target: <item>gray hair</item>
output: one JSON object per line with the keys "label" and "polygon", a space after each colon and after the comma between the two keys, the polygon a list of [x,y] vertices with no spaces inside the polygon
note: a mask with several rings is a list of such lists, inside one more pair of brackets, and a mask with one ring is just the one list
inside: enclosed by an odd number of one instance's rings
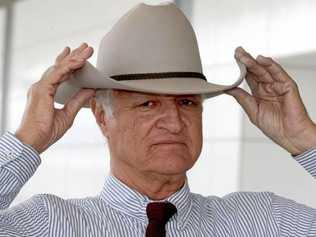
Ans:
{"label": "gray hair", "polygon": [[97,90],[96,93],[96,106],[102,109],[105,113],[107,118],[112,118],[113,114],[112,105],[112,98],[113,90],[111,89],[103,89],[101,90]]}

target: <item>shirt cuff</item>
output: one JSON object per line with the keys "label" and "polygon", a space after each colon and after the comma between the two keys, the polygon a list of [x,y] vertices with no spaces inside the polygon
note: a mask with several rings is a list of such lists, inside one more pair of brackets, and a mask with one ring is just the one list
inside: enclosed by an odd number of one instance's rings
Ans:
{"label": "shirt cuff", "polygon": [[38,167],[41,163],[41,159],[38,152],[30,146],[23,143],[16,137],[15,137],[13,133],[6,131],[0,138],[0,168],[4,168],[14,174],[21,184],[26,183],[29,178],[33,175]]}
{"label": "shirt cuff", "polygon": [[315,146],[300,154],[295,156],[292,155],[292,156],[298,163],[304,167],[306,171],[310,173],[315,179],[316,177],[316,146]]}

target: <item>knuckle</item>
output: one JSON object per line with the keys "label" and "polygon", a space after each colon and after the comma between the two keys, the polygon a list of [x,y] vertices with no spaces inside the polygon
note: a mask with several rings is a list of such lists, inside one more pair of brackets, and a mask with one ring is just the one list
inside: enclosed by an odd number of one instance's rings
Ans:
{"label": "knuckle", "polygon": [[298,86],[297,82],[291,79],[291,81],[290,79],[288,83],[289,85],[288,86],[294,89],[298,89]]}
{"label": "knuckle", "polygon": [[249,121],[253,124],[255,125],[256,123],[255,122],[255,118],[254,120],[253,116],[248,115]]}
{"label": "knuckle", "polygon": [[293,90],[297,90],[298,88],[298,87],[297,83],[293,80],[286,80],[288,81],[284,82],[284,87],[285,91]]}
{"label": "knuckle", "polygon": [[64,122],[65,127],[69,127],[68,128],[72,126],[74,122],[74,114],[75,112],[69,109],[68,106],[64,105],[66,106],[63,109],[65,118]]}
{"label": "knuckle", "polygon": [[46,70],[42,75],[41,79],[45,79],[46,78],[54,71],[56,66],[54,65],[51,66],[46,69]]}
{"label": "knuckle", "polygon": [[80,60],[79,58],[73,57],[74,58],[70,58],[69,61],[70,64],[78,63]]}
{"label": "knuckle", "polygon": [[68,125],[68,128],[72,127],[74,123],[74,119],[69,119],[68,122],[67,127]]}
{"label": "knuckle", "polygon": [[72,70],[70,66],[71,65],[66,65],[62,68],[61,68],[60,72],[63,74],[65,74],[71,72]]}
{"label": "knuckle", "polygon": [[53,73],[58,72],[60,70],[61,66],[61,65],[62,64],[58,63],[52,66],[50,71]]}
{"label": "knuckle", "polygon": [[58,123],[60,124],[60,129],[61,127],[63,131],[64,131],[68,130],[72,125],[73,122],[70,120],[73,120],[69,118],[71,118],[68,113],[68,112],[63,109],[62,109],[59,111],[63,114],[62,115],[59,119]]}
{"label": "knuckle", "polygon": [[61,77],[68,72],[69,72],[69,66],[67,65],[63,65],[59,64],[54,66],[54,70],[53,72],[55,77],[59,77],[57,78]]}
{"label": "knuckle", "polygon": [[37,93],[39,86],[39,82],[34,82],[36,83],[33,83],[30,87],[27,92],[27,97],[29,97],[34,94]]}
{"label": "knuckle", "polygon": [[292,80],[293,85],[296,89],[297,88],[299,87],[296,81]]}
{"label": "knuckle", "polygon": [[57,56],[55,60],[55,64],[59,63],[62,59],[63,58],[59,55],[60,56]]}
{"label": "knuckle", "polygon": [[47,91],[49,95],[54,95],[56,92],[57,87],[53,85],[49,85],[49,88],[48,86]]}
{"label": "knuckle", "polygon": [[40,91],[40,83],[38,82],[36,82],[32,84],[28,90],[26,95],[27,97],[28,98],[38,95]]}
{"label": "knuckle", "polygon": [[250,58],[245,58],[245,62],[248,64],[249,68],[255,68],[257,65],[255,61]]}

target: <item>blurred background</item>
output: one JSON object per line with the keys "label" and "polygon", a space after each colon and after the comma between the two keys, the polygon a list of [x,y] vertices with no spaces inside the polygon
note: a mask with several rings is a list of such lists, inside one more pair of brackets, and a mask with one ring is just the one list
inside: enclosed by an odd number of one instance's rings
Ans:
{"label": "blurred background", "polygon": [[[238,0],[175,0],[174,2],[183,10],[195,29],[202,59],[204,73],[209,81],[222,84],[231,84],[238,78],[238,69],[233,59],[234,48],[241,45],[255,56],[261,54],[275,58],[290,74],[297,82],[304,102],[310,115],[316,121],[316,91],[316,35],[315,31],[316,15],[316,1],[312,0]],[[21,121],[26,101],[26,93],[31,84],[37,81],[48,66],[53,64],[56,56],[65,46],[76,47],[82,42],[86,42],[95,48],[95,53],[89,61],[95,65],[99,42],[102,37],[125,12],[139,3],[158,4],[163,1],[113,0],[26,0],[8,1],[0,0],[0,132],[15,131]],[[189,173],[189,182],[192,191],[206,195],[222,196],[235,191],[264,191],[268,190],[306,204],[316,207],[316,197],[315,180],[285,151],[273,143],[251,124],[244,112],[234,99],[227,95],[222,95],[206,101],[204,111],[204,145],[200,159]],[[109,152],[90,109],[81,109],[72,127],[65,136],[41,155],[42,163],[35,174],[20,192],[15,202],[20,202],[38,193],[52,193],[65,198],[90,196],[99,194],[109,169]],[[248,89],[244,82],[241,86]]]}

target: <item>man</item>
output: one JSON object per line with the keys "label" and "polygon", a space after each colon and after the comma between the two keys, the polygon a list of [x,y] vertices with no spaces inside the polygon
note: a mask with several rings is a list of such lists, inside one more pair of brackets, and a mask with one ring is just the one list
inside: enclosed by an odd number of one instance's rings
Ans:
{"label": "man", "polygon": [[[126,14],[103,40],[100,47],[97,68],[92,67],[86,61],[94,51],[85,43],[71,52],[67,46],[56,59],[55,65],[47,70],[39,81],[33,84],[28,92],[27,104],[21,124],[14,134],[7,132],[0,138],[0,198],[2,210],[0,214],[0,236],[193,236],[316,236],[316,210],[269,192],[249,193],[235,193],[222,197],[205,197],[190,192],[186,178],[186,171],[192,167],[199,156],[202,145],[202,100],[224,92],[235,97],[244,109],[252,122],[276,143],[293,155],[312,175],[316,176],[316,126],[309,117],[300,98],[296,84],[280,66],[270,58],[260,56],[255,59],[240,47],[236,49],[235,56],[242,69],[242,63],[247,67],[246,79],[252,94],[234,86],[228,87],[207,83],[201,72],[201,66],[194,36],[184,17],[173,4],[153,7],[142,4]],[[60,138],[70,128],[77,113],[88,102],[102,132],[107,139],[111,157],[111,174],[107,177],[101,194],[92,198],[66,200],[52,195],[38,195],[14,207],[7,208],[23,185],[33,174],[41,162],[39,155]],[[66,105],[61,109],[54,109],[54,99]],[[144,36],[144,27],[147,34],[146,42],[142,40]],[[123,34],[130,35],[127,43]],[[163,21],[173,22],[176,27]],[[109,88],[104,91],[97,88]],[[69,78],[76,71],[75,77]],[[184,59],[182,54],[189,56]],[[155,49],[158,54],[152,54]]]}

